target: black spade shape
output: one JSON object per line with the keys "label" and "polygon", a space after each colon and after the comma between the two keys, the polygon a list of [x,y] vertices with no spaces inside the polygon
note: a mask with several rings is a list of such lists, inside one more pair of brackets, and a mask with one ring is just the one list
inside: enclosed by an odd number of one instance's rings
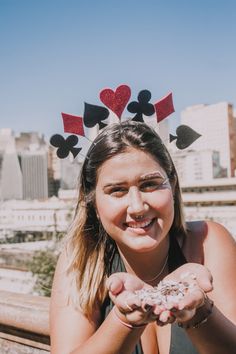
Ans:
{"label": "black spade shape", "polygon": [[62,159],[66,158],[69,154],[69,152],[71,152],[75,158],[82,149],[83,148],[78,148],[74,147],[78,142],[79,138],[75,135],[71,135],[64,139],[64,137],[59,134],[55,134],[50,138],[50,142],[53,146],[58,148],[57,151],[57,156],[61,159]]}
{"label": "black spade shape", "polygon": [[102,123],[102,120],[106,120],[109,115],[109,111],[107,108],[100,106],[89,104],[85,102],[84,117],[83,115],[84,124],[86,127],[91,128],[95,126],[97,124],[99,124],[99,129],[105,128],[104,127],[108,124]]}
{"label": "black spade shape", "polygon": [[188,147],[189,146],[201,136],[201,135],[187,125],[180,125],[176,130],[176,136],[170,134],[170,142],[176,140],[176,145],[178,149],[182,150]]}
{"label": "black spade shape", "polygon": [[136,115],[131,119],[134,121],[144,122],[143,118],[143,114],[147,116],[150,116],[154,114],[155,110],[154,106],[150,103],[147,103],[150,101],[151,97],[151,92],[147,90],[142,90],[138,95],[138,103],[137,101],[133,101],[127,106],[127,110],[131,113],[136,113]]}

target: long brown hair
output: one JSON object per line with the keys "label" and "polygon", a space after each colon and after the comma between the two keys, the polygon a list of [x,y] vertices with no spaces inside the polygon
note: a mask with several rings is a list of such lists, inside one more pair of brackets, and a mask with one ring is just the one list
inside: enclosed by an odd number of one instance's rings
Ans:
{"label": "long brown hair", "polygon": [[156,132],[150,127],[143,123],[128,121],[110,125],[101,132],[94,141],[89,150],[82,166],[79,184],[79,197],[76,209],[75,216],[68,235],[68,240],[70,263],[68,269],[68,273],[72,276],[74,289],[74,301],[82,310],[85,315],[90,317],[96,305],[100,306],[104,300],[107,294],[105,287],[105,280],[109,274],[111,261],[116,251],[116,246],[114,242],[105,231],[96,214],[95,201],[95,191],[97,180],[97,172],[104,162],[116,155],[126,151],[127,147],[133,147],[151,154],[158,162],[165,171],[172,187],[175,202],[174,207],[174,219],[170,231],[170,235],[181,234],[185,234],[185,223],[183,217],[181,195],[176,171],[170,155],[162,141]]}

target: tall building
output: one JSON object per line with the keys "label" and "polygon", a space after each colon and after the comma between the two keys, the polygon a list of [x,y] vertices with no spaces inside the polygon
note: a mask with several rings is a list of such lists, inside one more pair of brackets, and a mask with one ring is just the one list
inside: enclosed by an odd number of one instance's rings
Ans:
{"label": "tall building", "polygon": [[3,156],[1,172],[0,194],[0,198],[4,200],[11,199],[22,199],[23,195],[22,182],[22,174],[19,162],[19,159],[15,150],[11,152],[5,152]]}
{"label": "tall building", "polygon": [[43,135],[41,135],[37,132],[22,132],[17,136],[15,137],[16,149],[19,152],[26,150],[28,150],[30,146],[36,146],[39,148],[44,148],[46,144],[45,140]]}
{"label": "tall building", "polygon": [[25,151],[20,154],[21,167],[22,171],[23,181],[23,199],[44,199],[48,197],[48,187],[47,164],[47,152],[43,150],[37,150],[35,151]]}
{"label": "tall building", "polygon": [[16,142],[16,148],[19,155],[20,159],[23,181],[23,199],[44,199],[48,197],[48,166],[47,147],[46,142],[43,135],[41,135],[37,132],[22,132],[15,138]]}
{"label": "tall building", "polygon": [[60,187],[61,171],[61,159],[58,158],[56,154],[56,149],[49,145],[48,148],[48,196],[50,197],[54,196],[58,196],[58,191]]}
{"label": "tall building", "polygon": [[153,128],[161,138],[165,145],[168,145],[169,139],[169,124],[168,119],[165,119],[158,123],[157,124],[157,120],[156,115],[153,115],[153,116],[145,118],[144,119],[145,123]]}
{"label": "tall building", "polygon": [[226,177],[227,171],[220,166],[219,156],[219,152],[210,149],[208,150],[197,151],[191,150],[187,151],[183,150],[174,151],[170,151],[171,155],[177,171],[181,187],[183,187],[192,183],[197,184],[202,181],[209,181],[215,178],[221,178]]}
{"label": "tall building", "polygon": [[7,199],[22,199],[23,194],[22,187],[22,175],[18,157],[15,146],[15,141],[13,133],[11,129],[0,129],[0,199],[4,200]]}
{"label": "tall building", "polygon": [[77,189],[78,184],[78,180],[82,164],[82,162],[78,157],[74,159],[71,155],[61,161],[61,188],[67,190]]}
{"label": "tall building", "polygon": [[187,108],[181,112],[181,124],[185,124],[188,125],[202,135],[202,136],[191,145],[188,150],[202,151],[211,149],[213,151],[219,152],[220,167],[226,170],[227,177],[233,177],[236,173],[236,125],[232,105],[226,102],[220,102],[220,103],[209,105],[203,105],[192,106]]}

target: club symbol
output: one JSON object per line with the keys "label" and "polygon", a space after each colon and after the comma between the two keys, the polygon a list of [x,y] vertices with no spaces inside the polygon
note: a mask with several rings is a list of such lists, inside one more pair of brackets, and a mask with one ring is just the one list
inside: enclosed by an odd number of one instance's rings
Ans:
{"label": "club symbol", "polygon": [[131,119],[134,121],[144,122],[143,118],[143,114],[147,116],[149,116],[153,115],[155,111],[154,106],[150,103],[149,102],[151,98],[151,94],[150,91],[146,90],[142,90],[138,95],[138,101],[133,101],[128,105],[127,110],[131,113],[136,113],[136,115]]}
{"label": "club symbol", "polygon": [[83,148],[78,148],[74,147],[78,142],[79,138],[75,135],[71,135],[64,139],[64,137],[59,134],[54,134],[50,139],[50,144],[57,148],[57,156],[62,159],[66,158],[69,154],[71,152],[75,158],[82,149]]}

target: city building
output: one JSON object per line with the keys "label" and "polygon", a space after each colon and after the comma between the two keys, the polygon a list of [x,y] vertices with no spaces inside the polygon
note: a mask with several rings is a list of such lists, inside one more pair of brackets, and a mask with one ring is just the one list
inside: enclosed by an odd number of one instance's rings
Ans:
{"label": "city building", "polygon": [[231,232],[236,240],[236,217],[235,219],[236,211],[236,177],[231,178],[220,178],[213,180],[198,181],[197,183],[187,183],[182,186],[182,196],[183,198],[185,215],[187,220],[205,220],[203,219],[213,220],[222,224]]}
{"label": "city building", "polygon": [[61,189],[70,190],[76,189],[78,185],[78,180],[82,164],[82,161],[78,155],[75,159],[71,154],[66,158],[62,160],[61,161],[61,178],[60,187]]}
{"label": "city building", "polygon": [[15,140],[13,132],[10,128],[6,128],[4,129],[0,129],[0,153],[2,153],[3,154],[6,150],[15,148]]}
{"label": "city building", "polygon": [[44,136],[45,135],[41,135],[37,132],[21,132],[20,134],[15,137],[15,141],[16,147],[17,152],[19,153],[25,150],[29,150],[29,146],[34,146],[38,148],[43,148],[46,146],[46,142]]}
{"label": "city building", "polygon": [[9,199],[22,199],[23,195],[22,184],[22,174],[21,170],[18,156],[16,150],[15,141],[13,133],[11,129],[1,129],[0,132],[0,200]]}
{"label": "city building", "polygon": [[[216,104],[206,105],[205,104],[188,107],[183,111],[181,113],[181,124],[185,124],[188,125],[202,136],[194,142],[186,151],[193,150],[200,152],[201,151],[206,151],[210,149],[214,152],[219,152],[219,163],[222,169],[222,172],[226,174],[227,177],[234,177],[236,173],[236,119],[233,112],[233,106],[226,102],[221,102]],[[212,165],[208,167],[212,170]],[[223,177],[222,175],[217,177]]]}
{"label": "city building", "polygon": [[0,200],[13,199],[23,199],[23,178],[21,169],[18,156],[16,151],[9,152],[5,152],[2,158],[1,174],[0,185]]}
{"label": "city building", "polygon": [[43,235],[52,235],[54,233],[61,232],[63,233],[67,231],[68,226],[71,221],[75,206],[75,200],[61,200],[56,197],[51,198],[43,201],[37,200],[13,200],[3,201],[0,205],[0,223],[1,227],[0,232],[0,239],[4,240],[4,239],[12,237],[18,233],[24,234],[25,235],[30,234],[34,235],[40,233]]}
{"label": "city building", "polygon": [[220,156],[219,152],[209,149],[207,150],[198,151],[192,150],[171,150],[170,152],[178,174],[179,180],[181,185],[192,183],[197,183],[203,180],[210,180],[210,179],[226,177],[227,172],[220,164]]}
{"label": "city building", "polygon": [[56,196],[58,195],[58,191],[60,187],[61,173],[61,160],[57,157],[56,153],[56,149],[49,145],[48,148],[48,195],[49,197]]}
{"label": "city building", "polygon": [[23,199],[44,199],[48,198],[48,186],[47,155],[47,151],[41,150],[29,151],[31,150],[27,150],[20,153],[20,161],[22,173],[23,181]]}

